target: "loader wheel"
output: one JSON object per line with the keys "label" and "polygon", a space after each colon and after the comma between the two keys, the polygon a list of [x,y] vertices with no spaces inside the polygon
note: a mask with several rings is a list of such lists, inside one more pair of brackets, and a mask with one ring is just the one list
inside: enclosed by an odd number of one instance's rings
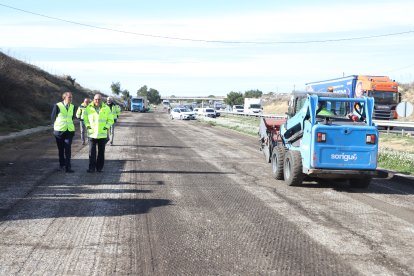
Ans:
{"label": "loader wheel", "polygon": [[293,151],[291,150],[286,152],[284,160],[284,168],[283,166],[284,179],[287,185],[292,186],[294,186],[302,184],[303,180],[302,165],[301,155],[299,151]]}
{"label": "loader wheel", "polygon": [[282,180],[284,179],[283,172],[284,161],[285,153],[286,149],[282,146],[277,146],[273,148],[272,157],[271,155],[272,170],[272,174],[274,178],[278,180]]}
{"label": "loader wheel", "polygon": [[353,188],[365,189],[366,188],[369,186],[372,178],[370,177],[364,177],[366,178],[354,179],[349,179],[350,186]]}

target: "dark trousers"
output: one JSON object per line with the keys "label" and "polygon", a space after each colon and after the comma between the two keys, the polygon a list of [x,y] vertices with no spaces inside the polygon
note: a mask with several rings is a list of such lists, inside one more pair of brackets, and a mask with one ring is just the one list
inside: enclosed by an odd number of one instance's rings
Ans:
{"label": "dark trousers", "polygon": [[104,166],[105,152],[105,146],[107,142],[107,139],[99,139],[89,138],[89,170],[96,171],[94,170],[100,171],[102,170]]}
{"label": "dark trousers", "polygon": [[67,170],[71,168],[71,147],[72,141],[74,134],[73,132],[62,132],[58,135],[55,134],[56,143],[58,148],[59,156],[59,163],[61,167],[65,166]]}

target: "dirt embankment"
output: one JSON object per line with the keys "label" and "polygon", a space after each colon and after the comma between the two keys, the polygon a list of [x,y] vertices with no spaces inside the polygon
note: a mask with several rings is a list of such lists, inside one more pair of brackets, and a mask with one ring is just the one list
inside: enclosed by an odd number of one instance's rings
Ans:
{"label": "dirt embankment", "polygon": [[289,97],[288,94],[274,94],[272,95],[266,95],[262,97],[263,109],[263,113],[268,114],[275,114],[282,115],[286,113],[288,109],[288,101]]}
{"label": "dirt embankment", "polygon": [[[414,104],[414,82],[407,84],[399,84],[399,91],[401,92],[402,96],[402,101],[410,102],[413,106]],[[401,120],[414,121],[414,112],[412,115],[407,118]]]}
{"label": "dirt embankment", "polygon": [[61,94],[66,91],[71,91],[74,95],[74,104],[78,106],[85,97],[91,97],[93,91],[82,87],[69,77],[52,75],[41,69],[8,56],[0,51],[0,134],[38,126],[50,123],[50,116],[53,104],[61,99]]}

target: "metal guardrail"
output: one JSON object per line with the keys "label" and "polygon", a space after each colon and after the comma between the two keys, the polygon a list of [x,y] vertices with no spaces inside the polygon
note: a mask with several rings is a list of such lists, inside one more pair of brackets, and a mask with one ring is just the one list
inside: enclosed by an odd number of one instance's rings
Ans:
{"label": "metal guardrail", "polygon": [[[402,130],[407,129],[414,129],[414,122],[412,121],[404,121],[384,120],[373,120],[376,125],[382,127],[383,127],[389,130],[392,128],[397,127],[402,128]],[[222,111],[218,112],[237,116],[249,116],[258,117],[277,118],[286,118],[286,115],[282,114],[250,114],[242,112]]]}
{"label": "metal guardrail", "polygon": [[414,128],[414,122],[406,121],[397,121],[389,120],[391,121],[385,120],[374,120],[374,121],[377,126],[389,127],[393,127],[410,128]]}
{"label": "metal guardrail", "polygon": [[271,114],[253,113],[255,114],[241,112],[225,111],[220,110],[219,112],[221,113],[233,115],[238,116],[243,116],[258,117],[275,118],[286,118],[286,115],[282,114]]}

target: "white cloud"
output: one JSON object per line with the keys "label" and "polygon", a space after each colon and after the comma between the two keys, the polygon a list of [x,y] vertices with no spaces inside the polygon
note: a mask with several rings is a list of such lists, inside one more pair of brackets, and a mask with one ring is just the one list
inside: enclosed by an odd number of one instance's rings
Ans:
{"label": "white cloud", "polygon": [[[363,4],[343,5],[308,6],[256,13],[242,14],[230,14],[225,17],[209,16],[194,18],[173,18],[159,19],[91,18],[91,22],[79,22],[99,27],[128,32],[159,36],[206,40],[241,41],[288,41],[301,40],[298,34],[319,34],[328,33],[330,39],[332,33],[369,31],[373,34],[388,33],[384,30],[391,27],[407,30],[414,27],[411,14],[414,9],[414,3],[406,3],[402,5],[395,3],[378,4],[374,5]],[[1,31],[3,42],[8,47],[36,46],[62,48],[79,47],[84,47],[90,44],[102,44],[113,43],[121,45],[141,45],[145,44],[176,45],[188,46],[188,42],[160,39],[99,29],[42,19],[39,24],[23,25],[19,22],[14,25],[9,25]],[[192,45],[203,47],[212,45],[190,43]]]}
{"label": "white cloud", "polygon": [[[156,89],[160,88],[181,91],[225,89],[230,89],[251,85],[247,89],[261,89],[268,91],[279,85],[279,90],[283,90],[282,85],[291,88],[295,82],[298,87],[309,81],[339,76],[344,72],[351,74],[366,73],[376,74],[395,68],[401,68],[414,62],[406,57],[397,57],[413,44],[412,36],[397,36],[386,39],[363,40],[352,43],[313,44],[260,46],[248,44],[222,44],[169,40],[122,33],[59,22],[42,18],[38,21],[31,15],[29,25],[19,17],[13,19],[2,16],[2,22],[9,22],[0,29],[2,48],[37,48],[34,53],[41,53],[40,57],[29,57],[35,64],[53,73],[73,75],[82,84],[105,91],[111,81],[119,81],[131,86],[126,88],[134,90],[139,82],[153,81]],[[381,34],[414,29],[411,13],[414,9],[414,2],[394,2],[388,3],[316,6],[312,5],[271,11],[229,14],[225,16],[150,19],[136,18],[101,18],[93,16],[87,21],[79,22],[104,28],[144,34],[206,40],[243,41],[289,41],[338,38]],[[52,61],[48,53],[54,49],[54,56],[63,55]]]}

